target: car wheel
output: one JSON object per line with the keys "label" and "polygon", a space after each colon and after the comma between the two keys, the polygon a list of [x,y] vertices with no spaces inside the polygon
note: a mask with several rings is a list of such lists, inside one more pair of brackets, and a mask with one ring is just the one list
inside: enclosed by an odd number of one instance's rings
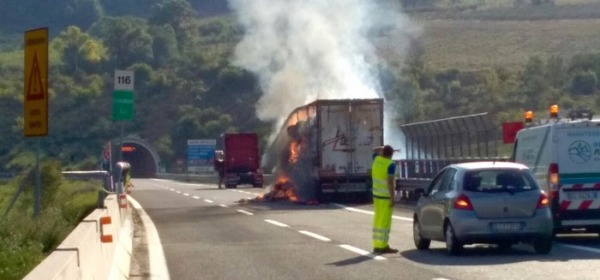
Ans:
{"label": "car wheel", "polygon": [[541,254],[548,254],[551,250],[553,245],[553,241],[552,238],[548,238],[544,237],[545,238],[539,238],[534,241],[533,244],[534,249],[536,253]]}
{"label": "car wheel", "polygon": [[417,219],[415,218],[413,222],[413,235],[414,243],[417,249],[421,250],[425,250],[429,249],[431,241],[431,240],[423,238],[421,234],[420,225]]}
{"label": "car wheel", "polygon": [[452,225],[449,222],[446,227],[445,234],[445,240],[447,251],[449,254],[454,255],[459,255],[462,253],[463,249],[463,244],[460,243],[456,238]]}

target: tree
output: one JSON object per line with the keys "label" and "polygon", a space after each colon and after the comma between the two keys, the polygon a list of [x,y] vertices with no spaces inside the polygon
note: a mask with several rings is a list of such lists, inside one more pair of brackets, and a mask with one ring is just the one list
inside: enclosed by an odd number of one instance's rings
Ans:
{"label": "tree", "polygon": [[594,94],[598,85],[598,79],[595,72],[589,71],[578,71],[573,77],[571,81],[570,89],[571,93],[578,95],[589,95]]}
{"label": "tree", "polygon": [[153,65],[159,67],[164,65],[172,58],[177,54],[177,41],[175,33],[173,29],[170,25],[163,25],[161,26],[150,26],[149,32],[154,37],[153,41],[152,48],[154,56],[154,61]]}
{"label": "tree", "polygon": [[111,17],[107,17],[100,21],[91,28],[90,33],[102,39],[108,49],[108,53],[110,58],[109,69],[124,69],[135,63],[151,63],[153,58],[152,47],[152,37],[148,32],[148,27],[143,19],[130,17],[119,18]]}
{"label": "tree", "polygon": [[193,20],[196,16],[196,13],[189,2],[185,0],[167,0],[166,2],[156,5],[153,9],[153,11],[149,19],[149,24],[161,26],[167,24],[173,28],[180,48],[181,48],[189,41],[189,37],[193,34],[194,30]]}
{"label": "tree", "polygon": [[57,38],[52,41],[52,47],[61,54],[63,65],[63,71],[66,73],[75,73],[81,66],[91,68],[107,58],[107,51],[102,42],[93,38],[88,34],[80,30],[79,27],[73,26],[69,26],[66,31],[61,32]]}

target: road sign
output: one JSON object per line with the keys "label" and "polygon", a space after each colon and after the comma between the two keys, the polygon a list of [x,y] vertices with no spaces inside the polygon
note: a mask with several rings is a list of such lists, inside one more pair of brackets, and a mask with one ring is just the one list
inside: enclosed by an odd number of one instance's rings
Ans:
{"label": "road sign", "polygon": [[120,120],[133,120],[133,91],[113,91],[113,120],[119,121]]}
{"label": "road sign", "polygon": [[26,31],[24,35],[24,66],[25,70],[24,81],[24,134],[26,137],[35,136],[45,136],[48,132],[48,28],[37,29]]}
{"label": "road sign", "polygon": [[187,158],[188,162],[187,166],[188,172],[209,172],[213,171],[213,165],[214,155],[216,144],[216,139],[189,139],[187,142]]}
{"label": "road sign", "polygon": [[115,70],[114,83],[114,89],[115,91],[119,90],[126,91],[133,91],[134,89],[134,72],[132,71],[120,70]]}
{"label": "road sign", "polygon": [[133,106],[134,102],[133,98],[134,82],[134,71],[119,70],[115,70],[114,84],[113,99],[113,120],[119,121],[124,120],[133,120]]}

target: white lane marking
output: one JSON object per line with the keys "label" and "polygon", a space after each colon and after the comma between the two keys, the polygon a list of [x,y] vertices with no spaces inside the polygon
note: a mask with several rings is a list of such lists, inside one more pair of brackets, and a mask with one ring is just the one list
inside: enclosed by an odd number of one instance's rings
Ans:
{"label": "white lane marking", "polygon": [[386,260],[386,258],[384,257],[372,254],[370,252],[354,247],[350,245],[344,244],[339,244],[340,247],[358,254],[364,256],[375,259],[376,260]]}
{"label": "white lane marking", "polygon": [[150,180],[158,181],[163,182],[173,182],[170,180],[162,179],[152,178]]}
{"label": "white lane marking", "polygon": [[169,190],[174,191],[176,190],[172,188],[168,188],[170,189]]}
{"label": "white lane marking", "polygon": [[186,193],[182,194],[185,196],[189,196],[191,194]]}
{"label": "white lane marking", "polygon": [[130,196],[126,196],[129,202],[138,213],[143,223],[146,232],[150,274],[151,279],[160,279],[169,280],[170,278],[163,249],[160,240],[158,232],[150,217],[138,202]]}
{"label": "white lane marking", "polygon": [[411,218],[404,217],[393,215],[392,218],[398,220],[407,221],[412,222],[414,220]]}
{"label": "white lane marking", "polygon": [[280,227],[288,227],[288,228],[290,227],[286,224],[276,221],[268,219],[265,219],[264,221]]}
{"label": "white lane marking", "polygon": [[[350,207],[340,204],[332,203],[332,205],[342,208],[349,211],[354,212],[372,215],[374,215],[374,212],[372,211],[364,210],[356,208]],[[411,218],[404,217],[393,215],[392,218],[398,220],[408,221],[412,222],[414,220]]]}
{"label": "white lane marking", "polygon": [[238,212],[248,215],[255,215],[253,213],[243,210],[237,210]]}
{"label": "white lane marking", "polygon": [[219,206],[226,208],[230,207],[224,204],[220,204]]}
{"label": "white lane marking", "polygon": [[314,233],[308,231],[300,230],[299,232],[305,235],[318,239],[322,241],[328,242],[332,240],[328,238]]}
{"label": "white lane marking", "polygon": [[197,196],[191,196],[195,199],[201,199]]}
{"label": "white lane marking", "polygon": [[181,191],[176,191],[177,194],[181,194]]}
{"label": "white lane marking", "polygon": [[593,248],[589,247],[574,245],[564,244],[560,244],[560,246],[561,246],[573,249],[586,251],[600,254],[600,249]]}
{"label": "white lane marking", "polygon": [[208,203],[213,203],[214,201],[206,199],[203,200]]}

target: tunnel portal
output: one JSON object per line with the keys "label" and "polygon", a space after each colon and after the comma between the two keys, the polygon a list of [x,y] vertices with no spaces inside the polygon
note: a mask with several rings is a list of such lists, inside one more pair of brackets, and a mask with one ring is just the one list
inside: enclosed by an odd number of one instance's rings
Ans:
{"label": "tunnel portal", "polygon": [[125,138],[122,143],[121,150],[122,160],[128,162],[131,167],[131,176],[134,178],[150,178],[155,177],[159,169],[158,168],[160,160],[158,155],[150,145],[143,140],[138,138]]}

